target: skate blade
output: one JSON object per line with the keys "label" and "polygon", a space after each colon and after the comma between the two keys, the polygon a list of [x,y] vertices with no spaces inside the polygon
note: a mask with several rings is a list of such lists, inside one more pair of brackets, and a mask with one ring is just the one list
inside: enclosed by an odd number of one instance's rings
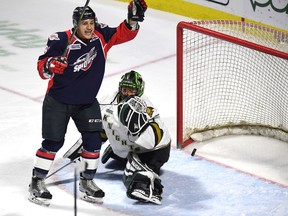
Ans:
{"label": "skate blade", "polygon": [[87,195],[86,193],[80,192],[80,197],[81,199],[86,201],[92,203],[102,204],[103,202],[103,197],[101,198],[99,198]]}
{"label": "skate blade", "polygon": [[134,191],[130,194],[136,198],[134,199],[137,199],[141,201],[149,202],[159,205],[161,205],[161,202],[157,197],[153,196],[151,198],[147,197],[141,193],[137,191]]}
{"label": "skate blade", "polygon": [[38,205],[44,206],[48,207],[50,204],[50,199],[46,199],[38,197],[33,196],[35,195],[30,195],[28,198],[28,200]]}

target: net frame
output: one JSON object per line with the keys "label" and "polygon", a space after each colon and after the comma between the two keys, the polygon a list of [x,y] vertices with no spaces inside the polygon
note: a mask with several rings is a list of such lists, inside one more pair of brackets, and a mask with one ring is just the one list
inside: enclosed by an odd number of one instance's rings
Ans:
{"label": "net frame", "polygon": [[[183,99],[183,66],[183,59],[186,52],[193,52],[193,50],[184,50],[183,43],[184,31],[191,31],[221,40],[226,42],[235,44],[253,50],[255,50],[285,61],[287,64],[288,56],[288,33],[251,23],[226,20],[213,20],[209,21],[181,22],[177,24],[177,147],[183,147],[194,141],[189,134],[188,138],[184,131]],[[267,136],[275,136],[263,131],[263,128],[268,128],[271,130],[279,130],[285,134],[288,133],[287,127],[274,127],[270,125],[254,124],[250,124],[246,122],[241,122],[241,124],[218,125],[211,128],[208,127],[200,129],[192,130],[192,134],[206,133],[210,138],[214,136],[209,134],[212,130],[219,129],[217,136],[232,133],[231,130],[227,133],[227,129],[223,130],[223,129],[228,127],[236,129],[242,132],[238,134],[259,134]],[[288,139],[286,137],[282,139],[280,134],[280,137],[275,137],[283,140]],[[241,126],[241,130],[239,130],[239,126]]]}

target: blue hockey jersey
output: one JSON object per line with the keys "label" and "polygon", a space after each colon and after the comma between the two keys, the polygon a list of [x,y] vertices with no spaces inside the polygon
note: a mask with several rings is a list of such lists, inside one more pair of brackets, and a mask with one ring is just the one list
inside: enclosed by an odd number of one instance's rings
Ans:
{"label": "blue hockey jersey", "polygon": [[[138,30],[131,30],[124,21],[116,28],[112,28],[102,24],[96,23],[95,31],[91,39],[85,43],[75,36],[74,37],[66,55],[68,62],[68,66],[62,75],[55,74],[49,81],[47,91],[48,94],[58,101],[67,104],[89,104],[94,102],[101,85],[104,76],[107,53],[112,46],[126,42],[134,39],[138,32]],[[72,34],[72,29],[65,31],[56,33],[50,36],[48,40],[46,49],[44,54],[39,57],[37,65],[38,72],[42,79],[47,79],[43,74],[43,68],[47,59],[52,56],[61,56],[63,53]]]}

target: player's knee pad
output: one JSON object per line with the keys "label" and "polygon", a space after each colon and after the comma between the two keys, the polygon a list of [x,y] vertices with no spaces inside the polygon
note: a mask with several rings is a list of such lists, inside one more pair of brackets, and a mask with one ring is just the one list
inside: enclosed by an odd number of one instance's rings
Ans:
{"label": "player's knee pad", "polygon": [[60,141],[54,141],[46,139],[45,138],[42,142],[42,147],[46,150],[50,152],[54,152],[56,153],[60,150],[64,143],[64,140]]}
{"label": "player's knee pad", "polygon": [[97,151],[101,149],[102,142],[102,138],[101,137],[100,132],[96,131],[92,132],[81,132],[82,138],[83,147],[86,151],[91,152]]}

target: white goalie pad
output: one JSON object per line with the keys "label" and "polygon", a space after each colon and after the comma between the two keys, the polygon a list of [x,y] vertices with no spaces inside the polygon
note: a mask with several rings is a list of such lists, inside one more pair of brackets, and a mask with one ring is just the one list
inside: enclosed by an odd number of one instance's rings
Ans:
{"label": "white goalie pad", "polygon": [[128,159],[124,173],[124,183],[127,189],[126,193],[129,198],[134,199],[141,201],[150,202],[157,204],[161,204],[161,196],[163,187],[161,183],[160,177],[154,172],[145,164],[141,162],[136,154],[129,153]]}

